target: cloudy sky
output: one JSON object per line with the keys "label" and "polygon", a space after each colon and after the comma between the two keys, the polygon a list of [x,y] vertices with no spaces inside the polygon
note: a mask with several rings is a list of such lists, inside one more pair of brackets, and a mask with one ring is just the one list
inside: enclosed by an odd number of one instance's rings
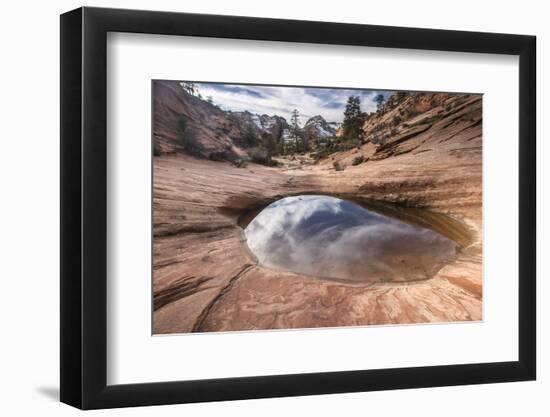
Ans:
{"label": "cloudy sky", "polygon": [[292,109],[298,109],[301,115],[301,124],[311,117],[321,114],[328,122],[341,122],[343,118],[343,112],[349,95],[360,96],[362,111],[371,112],[375,110],[376,106],[373,100],[378,93],[382,93],[387,99],[393,91],[363,90],[319,88],[285,87],[279,87],[232,84],[195,83],[203,97],[212,96],[214,103],[225,110],[240,111],[248,110],[253,113],[284,116],[289,122]]}
{"label": "cloudy sky", "polygon": [[354,203],[328,196],[304,195],[284,198],[273,203],[260,212],[245,229],[247,244],[260,263],[269,267],[311,275],[366,282],[382,279],[421,279],[431,276],[454,257],[456,243],[429,229],[423,229],[367,210]]}

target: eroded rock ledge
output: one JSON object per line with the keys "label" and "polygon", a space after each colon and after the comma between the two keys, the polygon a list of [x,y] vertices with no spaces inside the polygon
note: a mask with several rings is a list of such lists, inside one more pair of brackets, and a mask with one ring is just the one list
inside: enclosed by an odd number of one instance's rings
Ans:
{"label": "eroded rock ledge", "polygon": [[[245,168],[238,168],[226,162],[216,162],[180,155],[156,157],[154,165],[154,333],[167,333],[263,329],[328,327],[354,325],[476,320],[482,319],[481,136],[481,99],[473,95],[437,117],[425,117],[399,132],[382,146],[371,143],[340,154],[314,165],[297,166],[291,169],[272,168],[251,164]],[[336,194],[349,199],[368,199],[427,209],[449,215],[466,226],[470,234],[455,262],[446,266],[431,280],[411,283],[346,284],[272,270],[259,266],[248,251],[238,219],[243,212],[285,196],[302,193]],[[359,153],[367,162],[354,166],[351,162]],[[334,160],[346,166],[342,172],[333,168]]]}
{"label": "eroded rock ledge", "polygon": [[[154,288],[156,308],[154,315],[155,333],[266,328],[307,327],[437,321],[476,320],[481,318],[481,269],[479,193],[468,191],[468,182],[442,178],[437,183],[437,192],[425,186],[425,179],[421,177],[416,182],[409,180],[404,184],[394,177],[389,181],[376,181],[377,186],[357,179],[352,169],[342,175],[328,175],[320,182],[308,170],[290,175],[255,166],[246,171],[227,165],[176,157],[158,161],[156,175],[171,177],[174,171],[185,169],[186,175],[174,188],[155,191],[155,205],[160,198],[171,210],[155,211],[155,230],[159,232],[154,245],[155,270]],[[312,192],[327,193],[333,186],[352,197],[360,196],[400,202],[421,202],[422,206],[452,214],[468,225],[474,238],[473,243],[462,251],[457,260],[428,282],[407,285],[381,284],[373,286],[338,284],[289,273],[276,272],[256,265],[243,240],[242,230],[237,224],[238,213],[242,210],[289,193]],[[200,190],[192,190],[198,181],[204,181]],[[472,183],[480,180],[472,175],[467,177]],[[450,206],[457,208],[455,212],[449,210]]]}

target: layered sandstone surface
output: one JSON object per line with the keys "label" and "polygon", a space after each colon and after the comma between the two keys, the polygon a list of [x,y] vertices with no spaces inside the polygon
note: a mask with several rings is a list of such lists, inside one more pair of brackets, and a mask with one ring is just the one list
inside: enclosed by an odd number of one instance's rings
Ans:
{"label": "layered sandstone surface", "polygon": [[[474,95],[429,95],[423,94],[388,105],[387,111],[367,121],[364,127],[367,142],[357,148],[335,154],[315,164],[304,161],[275,168],[252,164],[239,168],[228,162],[217,162],[176,152],[154,157],[154,333],[326,327],[357,325],[478,320],[482,319],[481,116],[481,97]],[[429,210],[424,216],[434,229],[450,233],[461,246],[456,260],[444,267],[432,279],[406,283],[355,284],[324,280],[287,272],[275,271],[259,265],[248,250],[239,219],[248,212],[285,196],[304,193],[335,195],[347,199],[375,201],[388,209],[403,207]],[[446,222],[435,214],[432,222],[428,213],[443,213],[453,220]],[[364,162],[353,165],[359,154]],[[336,161],[344,170],[335,170]]]}

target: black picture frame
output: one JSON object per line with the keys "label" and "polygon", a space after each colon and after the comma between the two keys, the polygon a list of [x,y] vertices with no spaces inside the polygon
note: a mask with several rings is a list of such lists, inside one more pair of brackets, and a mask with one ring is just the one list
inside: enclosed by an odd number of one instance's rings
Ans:
{"label": "black picture frame", "polygon": [[[351,392],[533,380],[536,376],[536,70],[536,38],[532,36],[334,23],[226,16],[93,8],[85,7],[63,14],[61,18],[61,355],[61,401],[82,409],[105,408]],[[329,44],[515,55],[519,57],[519,327],[519,361],[488,363],[265,376],[107,386],[107,284],[107,182],[106,41],[108,32],[121,32]]]}

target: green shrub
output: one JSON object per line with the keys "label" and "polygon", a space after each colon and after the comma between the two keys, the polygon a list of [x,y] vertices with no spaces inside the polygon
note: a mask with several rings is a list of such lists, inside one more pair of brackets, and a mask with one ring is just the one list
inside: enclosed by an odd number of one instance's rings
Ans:
{"label": "green shrub", "polygon": [[259,144],[260,140],[260,138],[250,129],[245,132],[245,133],[243,137],[243,143],[245,147],[255,147]]}
{"label": "green shrub", "polygon": [[352,164],[354,166],[358,165],[364,162],[364,156],[362,155],[358,155],[353,159]]}
{"label": "green shrub", "polygon": [[401,123],[402,119],[399,115],[397,115],[393,118],[392,123],[393,126],[397,126]]}
{"label": "green shrub", "polygon": [[272,159],[268,151],[265,149],[258,147],[254,147],[247,150],[247,153],[251,161],[255,163],[269,166],[273,166],[277,164],[272,160]]}
{"label": "green shrub", "polygon": [[240,168],[246,168],[248,164],[247,161],[243,158],[236,158],[236,159],[232,161],[232,164],[237,167]]}
{"label": "green shrub", "polygon": [[196,139],[192,126],[189,126],[185,115],[180,115],[180,116],[177,122],[177,136],[179,142],[187,153],[194,156],[204,157],[204,148]]}
{"label": "green shrub", "polygon": [[338,161],[334,161],[333,164],[333,168],[334,166],[335,171],[342,171],[346,168],[345,167],[342,163]]}
{"label": "green shrub", "polygon": [[231,152],[228,150],[214,150],[216,151],[212,151],[208,154],[208,158],[213,161],[225,161],[231,159]]}
{"label": "green shrub", "polygon": [[333,153],[329,148],[325,148],[321,149],[312,154],[313,159],[317,162],[320,160],[325,158],[329,156]]}

